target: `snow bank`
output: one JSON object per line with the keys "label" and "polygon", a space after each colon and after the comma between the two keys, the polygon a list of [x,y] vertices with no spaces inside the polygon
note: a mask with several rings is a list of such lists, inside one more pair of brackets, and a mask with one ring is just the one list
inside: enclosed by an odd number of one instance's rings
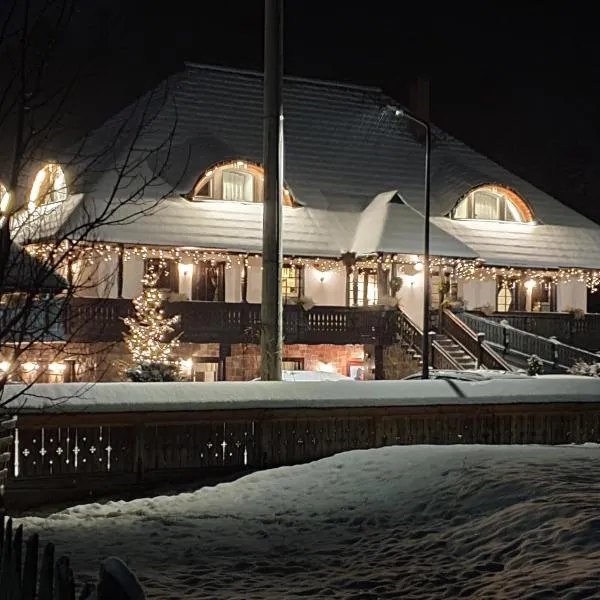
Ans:
{"label": "snow bank", "polygon": [[539,377],[512,379],[500,379],[476,382],[450,382],[441,380],[417,381],[370,381],[353,384],[345,382],[230,382],[208,383],[163,383],[37,384],[25,390],[24,386],[14,385],[5,387],[3,400],[16,398],[8,407],[26,411],[84,412],[174,411],[291,408],[309,408],[380,406],[413,406],[469,404],[546,403],[587,403],[600,402],[600,379],[580,376],[550,375]]}
{"label": "snow bank", "polygon": [[76,507],[47,518],[22,518],[26,533],[39,532],[43,541],[54,541],[57,553],[70,553],[77,574],[95,575],[99,560],[115,554],[127,561],[145,587],[148,597],[167,600],[183,598],[269,600],[312,598],[335,599],[424,600],[483,598],[566,600],[597,598],[600,585],[599,489],[596,476],[600,447],[588,445],[581,447],[493,446],[406,446],[345,453],[306,465],[255,473],[237,481],[176,496]]}

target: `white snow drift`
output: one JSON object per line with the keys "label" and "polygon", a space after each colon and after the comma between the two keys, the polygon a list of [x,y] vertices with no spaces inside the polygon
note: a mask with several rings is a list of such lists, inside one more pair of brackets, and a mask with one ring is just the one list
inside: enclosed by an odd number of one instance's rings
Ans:
{"label": "white snow drift", "polygon": [[58,553],[70,553],[77,574],[95,574],[99,560],[112,554],[124,558],[139,576],[150,598],[185,598],[271,600],[310,598],[335,599],[428,600],[467,598],[571,600],[598,597],[600,586],[600,487],[598,479],[599,447],[473,446],[407,446],[345,453],[304,466],[282,468],[253,474],[235,482],[176,496],[78,507],[44,518],[22,518],[28,532],[39,531],[43,540],[56,542]]}

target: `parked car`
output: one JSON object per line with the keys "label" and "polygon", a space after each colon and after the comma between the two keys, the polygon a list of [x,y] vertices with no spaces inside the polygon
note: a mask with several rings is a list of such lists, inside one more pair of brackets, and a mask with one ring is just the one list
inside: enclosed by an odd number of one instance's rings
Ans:
{"label": "parked car", "polygon": [[[282,373],[282,380],[288,382],[311,381],[348,381],[352,382],[356,381],[350,377],[342,375],[337,373],[322,371],[287,370],[283,370]],[[251,381],[260,381],[260,378],[256,378]]]}
{"label": "parked car", "polygon": [[[509,371],[480,369],[464,370],[442,370],[430,369],[429,376],[430,379],[446,379],[464,381],[484,381],[492,379],[507,378],[513,379],[517,378],[530,377],[523,371]],[[422,378],[422,373],[420,372],[409,375],[403,379],[407,380],[417,380]]]}

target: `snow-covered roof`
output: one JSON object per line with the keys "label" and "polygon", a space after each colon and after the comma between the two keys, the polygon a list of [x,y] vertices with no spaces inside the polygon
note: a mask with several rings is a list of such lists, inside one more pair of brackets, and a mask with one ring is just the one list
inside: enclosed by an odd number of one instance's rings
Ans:
{"label": "snow-covered roof", "polygon": [[[263,74],[188,64],[183,72],[173,76],[115,117],[77,147],[77,154],[90,160],[73,161],[71,156],[64,155],[69,192],[83,198],[62,214],[62,231],[104,209],[108,198],[136,197],[129,203],[160,202],[160,209],[121,224],[116,214],[111,224],[94,235],[103,241],[177,245],[249,251],[260,251],[260,206],[196,203],[183,199],[206,170],[228,159],[262,162]],[[284,242],[285,253],[338,256],[354,245],[355,252],[421,253],[423,243],[418,216],[424,212],[424,147],[405,120],[390,108],[390,98],[375,89],[287,77],[284,84],[285,139],[285,180],[295,199],[302,207],[285,213]],[[489,261],[529,261],[548,253],[543,260],[547,267],[565,266],[561,245],[578,244],[583,238],[591,241],[579,252],[570,252],[568,264],[581,267],[593,261],[599,226],[434,126],[431,159],[431,213],[434,217],[431,242],[432,253],[443,256],[480,257]],[[481,184],[503,185],[521,196],[533,210],[539,230],[514,229],[510,224],[451,223],[443,219],[462,196]],[[374,199],[388,190],[396,190],[401,203]],[[134,167],[118,170],[128,154]],[[531,259],[520,255],[532,242]],[[542,226],[561,229],[558,243],[550,237],[559,231]],[[486,231],[485,245],[476,230]]]}
{"label": "snow-covered roof", "polygon": [[466,244],[482,259],[490,265],[537,268],[548,268],[571,267],[595,269],[600,268],[600,228],[577,228],[554,225],[510,223],[500,223],[481,221],[454,220],[444,217],[431,218],[433,224]]}
{"label": "snow-covered roof", "polygon": [[[377,195],[372,201],[360,214],[352,247],[352,251],[359,255],[365,255],[377,253],[394,253],[407,254],[418,253],[423,247],[424,216],[402,200],[396,190]],[[442,229],[432,224],[430,228],[430,253],[436,256],[463,258],[477,258],[476,252]]]}

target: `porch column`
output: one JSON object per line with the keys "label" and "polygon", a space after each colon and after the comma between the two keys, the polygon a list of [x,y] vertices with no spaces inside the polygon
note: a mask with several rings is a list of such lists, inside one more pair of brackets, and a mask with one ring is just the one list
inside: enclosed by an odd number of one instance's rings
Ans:
{"label": "porch column", "polygon": [[377,270],[377,284],[378,302],[380,303],[382,298],[389,295],[388,275],[388,271],[384,267],[382,263],[378,263]]}
{"label": "porch column", "polygon": [[346,299],[345,304],[350,305],[349,299],[353,296],[352,291],[350,288],[351,283],[350,280],[350,275],[354,266],[356,262],[356,257],[354,253],[345,253],[341,258],[342,263],[346,266],[346,283],[345,287],[346,291]]}
{"label": "porch column", "polygon": [[381,380],[385,379],[384,362],[384,348],[382,344],[377,344],[374,348],[374,376],[375,380]]}

